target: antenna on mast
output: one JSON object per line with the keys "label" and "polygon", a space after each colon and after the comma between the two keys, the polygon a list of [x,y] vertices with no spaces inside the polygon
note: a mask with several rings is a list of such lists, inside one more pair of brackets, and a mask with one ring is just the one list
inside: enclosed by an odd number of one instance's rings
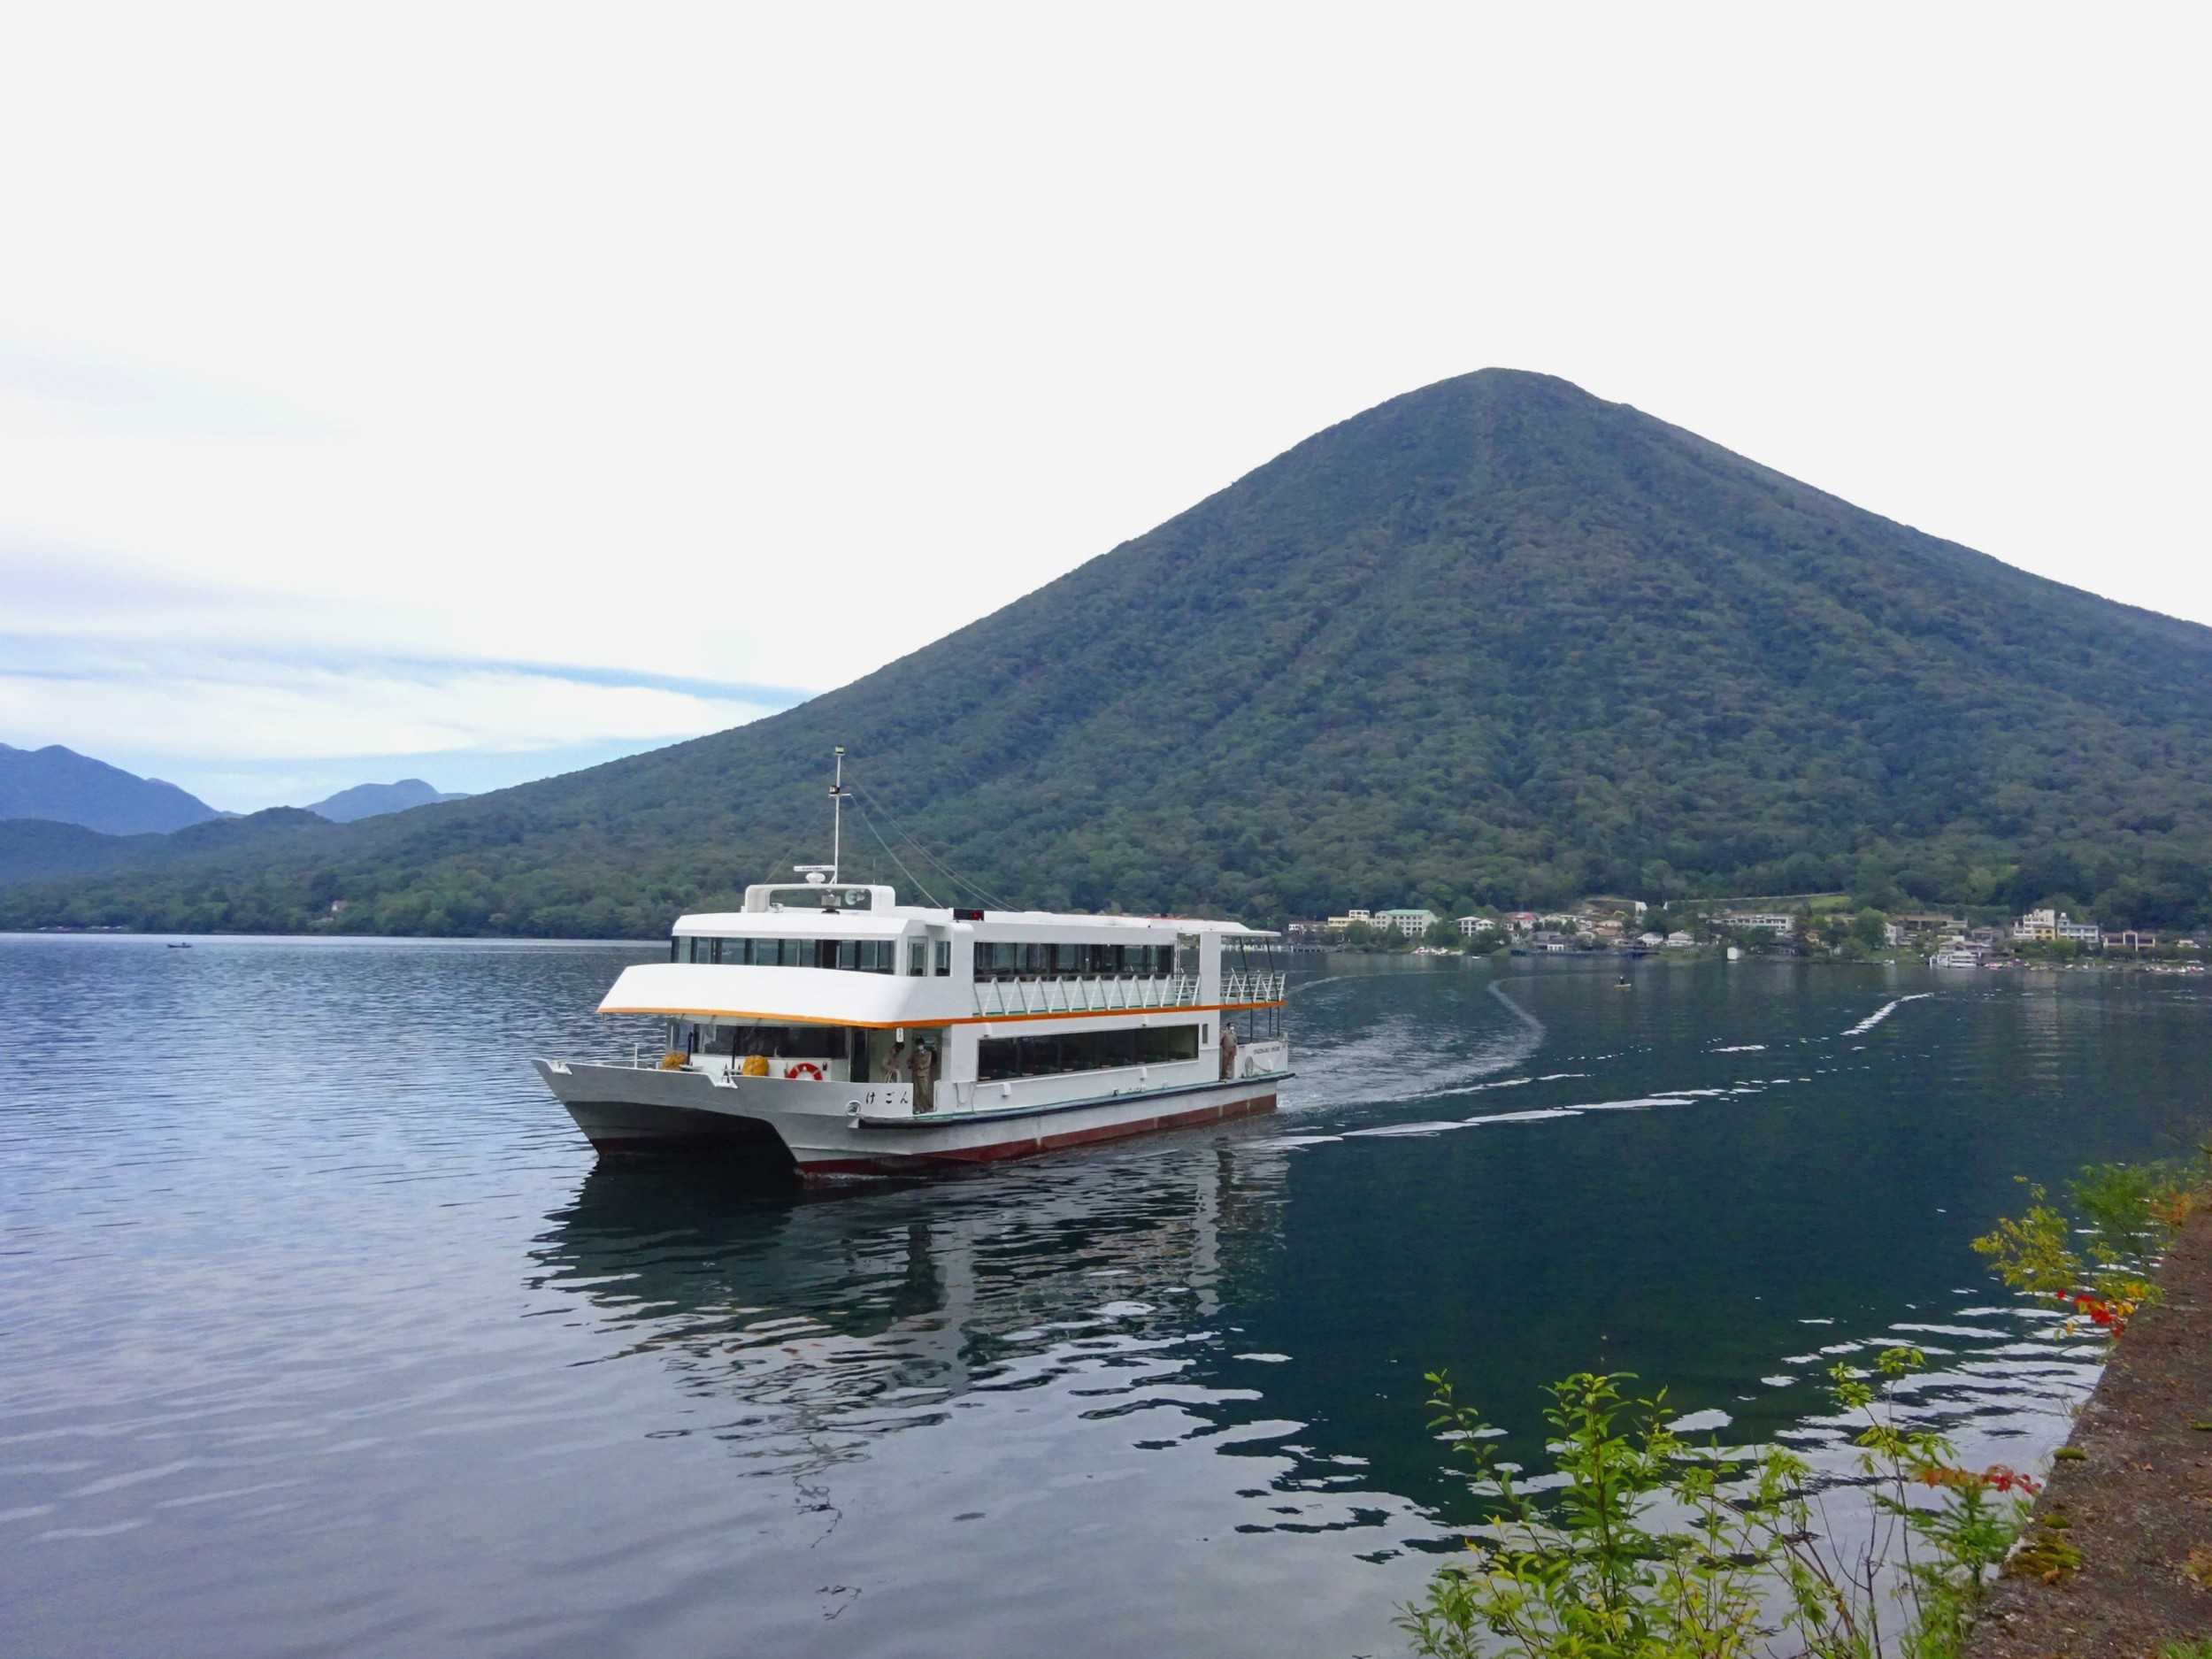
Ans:
{"label": "antenna on mast", "polygon": [[[829,794],[833,801],[833,858],[828,865],[795,865],[795,872],[803,875],[810,885],[834,887],[838,882],[841,851],[841,806],[846,795],[841,780],[844,747],[834,746],[835,771]],[[826,896],[826,908],[836,908],[836,895],[833,892]]]}
{"label": "antenna on mast", "polygon": [[841,807],[845,794],[841,783],[842,763],[845,751],[841,744],[833,748],[835,772],[830,792],[833,802],[833,856],[829,879],[833,886],[837,882],[841,855]]}

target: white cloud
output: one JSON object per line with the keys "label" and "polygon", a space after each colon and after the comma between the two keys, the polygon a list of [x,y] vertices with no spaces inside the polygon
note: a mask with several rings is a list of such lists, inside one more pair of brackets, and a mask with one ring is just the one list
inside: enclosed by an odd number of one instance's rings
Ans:
{"label": "white cloud", "polygon": [[89,659],[72,676],[0,672],[0,728],[17,741],[52,741],[104,757],[123,740],[134,756],[172,756],[210,763],[531,751],[601,742],[668,741],[743,724],[772,710],[769,705],[648,686],[605,685],[501,668],[326,667],[278,662],[190,661],[154,672],[133,672],[116,659]]}

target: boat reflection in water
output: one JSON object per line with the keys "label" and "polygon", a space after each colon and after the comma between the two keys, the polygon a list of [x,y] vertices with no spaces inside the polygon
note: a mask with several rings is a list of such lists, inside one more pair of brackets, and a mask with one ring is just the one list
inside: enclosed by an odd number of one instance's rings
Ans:
{"label": "boat reflection in water", "polygon": [[[1325,1385],[1333,1367],[1303,1368],[1248,1323],[1243,1311],[1280,1298],[1286,1152],[1233,1128],[1209,1144],[1179,1137],[903,1186],[733,1203],[718,1183],[639,1161],[603,1163],[534,1246],[534,1290],[565,1292],[590,1309],[589,1340],[634,1458],[649,1463],[657,1512],[682,1517],[685,1535],[724,1540],[715,1593],[743,1609],[749,1651],[802,1651],[831,1617],[850,1652],[914,1652],[913,1632],[940,1631],[977,1653],[1127,1651],[1113,1636],[1140,1627],[1154,1651],[1210,1651],[1202,1630],[1218,1602],[1201,1584],[1242,1574],[1273,1597],[1330,1578],[1301,1622],[1349,1652],[1386,1632],[1389,1612],[1426,1572],[1403,1544],[1437,1534],[1416,1504],[1372,1487],[1363,1460],[1322,1449],[1277,1393]],[[1140,1614],[1126,1600],[1139,1585],[1156,1586]]]}
{"label": "boat reflection in water", "polygon": [[893,1391],[927,1389],[951,1394],[1005,1381],[1025,1366],[1054,1367],[1053,1349],[1076,1337],[1091,1360],[1110,1332],[1112,1348],[1178,1346],[1179,1365],[1198,1363],[1240,1251],[1272,1251],[1281,1181],[1281,1153],[1223,1145],[1168,1157],[1105,1158],[1026,1171],[850,1193],[829,1189],[735,1200],[720,1169],[612,1160],[595,1166],[536,1246],[537,1285],[581,1293],[628,1340],[623,1351],[661,1350],[678,1361],[686,1388],[787,1402],[800,1389],[818,1404],[857,1403]]}

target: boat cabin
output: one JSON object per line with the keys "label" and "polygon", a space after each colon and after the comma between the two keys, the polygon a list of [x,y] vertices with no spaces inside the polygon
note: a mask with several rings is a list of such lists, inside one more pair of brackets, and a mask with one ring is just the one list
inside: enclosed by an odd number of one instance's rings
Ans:
{"label": "boat cabin", "polygon": [[1225,921],[899,906],[889,887],[750,887],[741,910],[684,916],[673,928],[667,962],[626,969],[600,1007],[603,1013],[656,1016],[668,1022],[664,1065],[777,1079],[912,1087],[914,1110],[973,1109],[997,1100],[1071,1098],[1156,1089],[1287,1065],[1283,1010],[1287,951],[1277,936]]}

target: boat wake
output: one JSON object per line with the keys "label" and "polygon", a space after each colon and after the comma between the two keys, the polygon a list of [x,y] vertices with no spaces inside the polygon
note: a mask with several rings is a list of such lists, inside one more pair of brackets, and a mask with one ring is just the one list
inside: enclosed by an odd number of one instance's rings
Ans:
{"label": "boat wake", "polygon": [[1906,1002],[1932,997],[1934,993],[1916,993],[1897,998],[1885,1004],[1867,1018],[1841,1033],[1846,1037],[1864,1034],[1890,1016]]}
{"label": "boat wake", "polygon": [[1457,1130],[1511,1124],[1545,1122],[1596,1113],[1690,1106],[1698,1101],[1755,1091],[1747,1089],[1700,1087],[1618,1100],[1580,1102],[1524,1110],[1489,1113],[1456,1120],[1412,1122],[1345,1131],[1340,1137],[1307,1137],[1302,1144],[1314,1144],[1324,1139],[1349,1140],[1412,1135],[1432,1135]]}
{"label": "boat wake", "polygon": [[1286,997],[1294,997],[1325,986],[1348,982],[1356,979],[1377,977],[1370,975],[1338,974],[1291,982],[1286,993]]}
{"label": "boat wake", "polygon": [[1494,981],[1486,987],[1490,995],[1495,998],[1528,1028],[1533,1036],[1540,1043],[1547,1033],[1547,1029],[1540,1020],[1514,1001],[1499,984]]}

